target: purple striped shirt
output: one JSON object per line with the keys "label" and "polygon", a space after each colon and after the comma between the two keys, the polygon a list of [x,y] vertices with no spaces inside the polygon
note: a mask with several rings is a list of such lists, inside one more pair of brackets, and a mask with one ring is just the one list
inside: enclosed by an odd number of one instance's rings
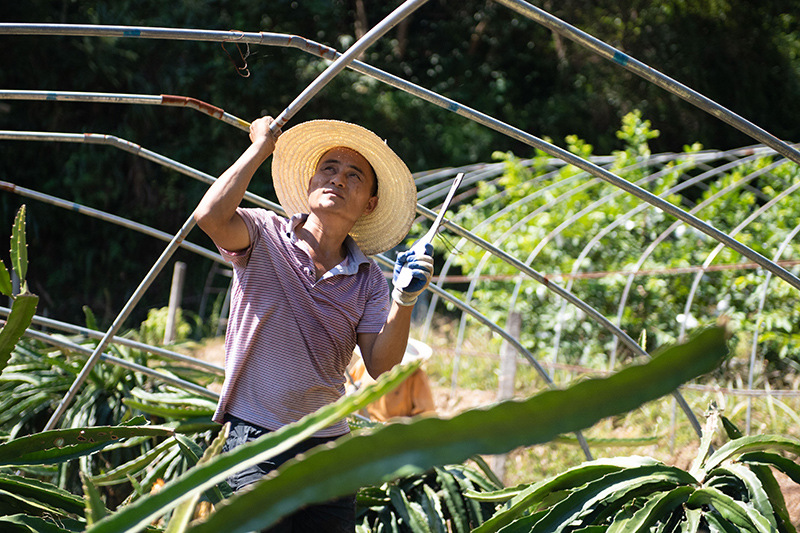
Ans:
{"label": "purple striped shirt", "polygon": [[[377,264],[365,256],[349,235],[345,242],[349,252],[345,259],[315,282],[315,267],[310,256],[297,240],[293,229],[305,219],[301,214],[287,220],[267,210],[238,208],[238,212],[248,228],[252,245],[240,253],[219,249],[226,260],[231,262],[234,270],[230,313],[225,344],[225,379],[214,419],[221,423],[226,412],[256,425],[275,430],[339,399],[344,393],[344,373],[353,353],[359,333],[379,333],[385,323],[390,303],[386,279]],[[337,436],[349,432],[346,420],[316,432],[315,436]]]}

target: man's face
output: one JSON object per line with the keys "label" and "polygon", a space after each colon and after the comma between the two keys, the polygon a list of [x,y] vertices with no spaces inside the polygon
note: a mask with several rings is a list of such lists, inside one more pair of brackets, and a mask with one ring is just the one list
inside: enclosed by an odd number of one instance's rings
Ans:
{"label": "man's face", "polygon": [[308,193],[310,210],[322,209],[340,213],[354,222],[361,216],[372,212],[377,205],[378,197],[373,195],[376,178],[370,165],[362,155],[352,149],[344,147],[336,147],[323,154],[309,183]]}

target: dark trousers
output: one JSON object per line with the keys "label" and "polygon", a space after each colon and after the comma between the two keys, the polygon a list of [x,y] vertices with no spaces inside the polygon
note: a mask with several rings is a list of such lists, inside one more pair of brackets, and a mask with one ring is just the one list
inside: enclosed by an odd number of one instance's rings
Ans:
{"label": "dark trousers", "polygon": [[[262,531],[262,533],[352,533],[355,529],[355,496],[351,495],[320,504],[310,505],[300,509],[293,514],[285,517],[279,522],[271,527]],[[276,469],[286,461],[318,445],[332,441],[339,437],[311,437],[269,460],[247,468],[226,479],[234,492],[260,480],[269,472]],[[224,420],[231,423],[230,433],[222,451],[229,451],[237,446],[256,439],[270,430],[249,423],[228,413]]]}

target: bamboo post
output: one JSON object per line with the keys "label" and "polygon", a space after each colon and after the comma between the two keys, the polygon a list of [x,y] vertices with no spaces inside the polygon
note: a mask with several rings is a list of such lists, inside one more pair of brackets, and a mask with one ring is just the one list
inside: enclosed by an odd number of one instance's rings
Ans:
{"label": "bamboo post", "polygon": [[[501,345],[500,352],[500,370],[497,400],[500,401],[511,399],[514,394],[514,388],[517,366],[517,354],[516,349],[504,340]],[[505,465],[508,454],[500,454],[492,457],[489,462],[492,470],[500,480],[505,481]],[[517,311],[511,311],[508,316],[507,329],[511,335],[518,339],[521,337],[521,314]]]}

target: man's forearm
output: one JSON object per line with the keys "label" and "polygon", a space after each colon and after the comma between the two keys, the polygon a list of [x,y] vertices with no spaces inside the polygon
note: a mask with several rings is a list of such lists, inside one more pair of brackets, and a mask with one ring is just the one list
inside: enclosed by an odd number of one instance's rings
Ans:
{"label": "man's forearm", "polygon": [[413,306],[401,306],[393,301],[384,327],[375,339],[368,354],[362,353],[368,371],[373,378],[377,378],[380,374],[389,370],[401,362],[407,345],[409,335],[411,318]]}

